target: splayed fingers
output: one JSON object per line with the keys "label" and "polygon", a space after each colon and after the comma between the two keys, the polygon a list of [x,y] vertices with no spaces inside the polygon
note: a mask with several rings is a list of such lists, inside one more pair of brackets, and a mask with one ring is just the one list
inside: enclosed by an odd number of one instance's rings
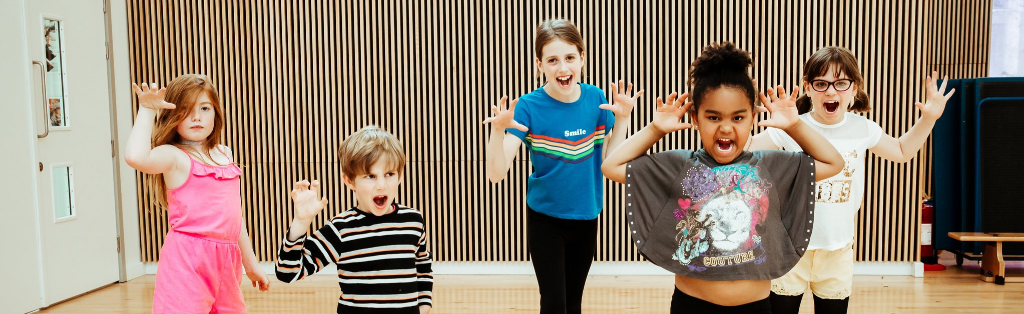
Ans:
{"label": "splayed fingers", "polygon": [[158,88],[157,83],[143,83],[140,85],[132,82],[133,89],[139,100],[139,103],[142,107],[154,110],[165,109],[172,109],[176,107],[175,105],[167,102],[164,99],[166,92],[166,88]]}
{"label": "splayed fingers", "polygon": [[509,128],[514,128],[523,132],[527,132],[528,128],[517,121],[514,120],[514,114],[516,106],[519,100],[515,99],[512,100],[507,109],[506,108],[508,97],[504,96],[499,100],[498,105],[492,106],[492,113],[495,115],[482,121],[482,124],[491,124],[496,130],[503,130]]}
{"label": "splayed fingers", "polygon": [[660,132],[666,134],[679,130],[688,129],[693,126],[689,123],[682,122],[683,118],[692,105],[692,101],[688,101],[689,94],[685,93],[681,95],[677,93],[673,93],[668,96],[667,102],[663,102],[662,98],[658,97],[656,100],[657,111],[651,124]]}
{"label": "splayed fingers", "polygon": [[620,80],[616,83],[610,84],[610,90],[612,93],[612,104],[602,104],[599,108],[611,111],[617,117],[622,118],[629,117],[639,97],[643,95],[644,91],[640,89],[636,94],[632,94],[633,84],[631,83],[627,85],[624,81]]}

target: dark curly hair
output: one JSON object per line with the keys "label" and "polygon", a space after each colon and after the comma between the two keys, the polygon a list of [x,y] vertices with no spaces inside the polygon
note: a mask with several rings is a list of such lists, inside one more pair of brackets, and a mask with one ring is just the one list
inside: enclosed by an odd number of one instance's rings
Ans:
{"label": "dark curly hair", "polygon": [[754,111],[756,95],[752,80],[747,71],[752,64],[752,59],[749,52],[743,51],[730,42],[714,43],[704,47],[701,54],[691,65],[689,73],[690,98],[693,102],[692,111],[696,112],[707,94],[722,87],[730,87],[739,89],[747,96],[752,110]]}

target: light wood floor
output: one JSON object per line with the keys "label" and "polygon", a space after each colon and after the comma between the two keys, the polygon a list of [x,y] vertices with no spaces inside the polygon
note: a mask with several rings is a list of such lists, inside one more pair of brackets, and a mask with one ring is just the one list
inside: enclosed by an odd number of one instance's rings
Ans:
{"label": "light wood floor", "polygon": [[[905,276],[856,276],[850,313],[1024,313],[1024,283],[1012,283],[1002,286],[979,281],[977,262],[966,261],[963,269],[952,266],[941,272],[926,272],[924,279]],[[539,297],[534,276],[437,275],[435,279],[435,307],[433,313],[537,313]],[[584,302],[584,313],[667,313],[673,284],[672,276],[592,276],[588,281]],[[334,313],[339,292],[335,276],[315,276],[293,284],[275,282],[270,291],[262,293],[248,286],[243,286],[247,306],[250,314],[277,313]],[[154,276],[144,276],[125,283],[113,285],[40,311],[46,314],[71,313],[81,314],[100,313],[150,314]],[[1008,270],[1019,276],[1024,274],[1024,262],[1008,262]],[[802,313],[812,313],[811,298],[806,295],[802,307]],[[941,262],[947,266],[956,264],[946,255]]]}

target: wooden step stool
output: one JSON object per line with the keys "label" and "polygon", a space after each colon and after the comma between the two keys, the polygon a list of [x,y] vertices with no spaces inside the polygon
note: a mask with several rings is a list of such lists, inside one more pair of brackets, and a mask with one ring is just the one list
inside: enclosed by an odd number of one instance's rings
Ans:
{"label": "wooden step stool", "polygon": [[980,241],[985,242],[985,251],[982,257],[981,268],[981,280],[988,282],[994,282],[999,285],[1003,285],[1006,282],[1024,282],[1024,277],[1020,277],[1006,278],[1004,257],[1002,251],[1002,242],[1024,242],[1024,233],[993,233],[971,232],[949,232],[948,235],[953,239],[966,242]]}

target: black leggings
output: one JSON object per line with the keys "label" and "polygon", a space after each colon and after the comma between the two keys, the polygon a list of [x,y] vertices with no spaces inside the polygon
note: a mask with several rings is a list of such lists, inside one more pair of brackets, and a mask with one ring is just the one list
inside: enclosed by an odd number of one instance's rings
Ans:
{"label": "black leggings", "polygon": [[[772,312],[778,314],[795,314],[799,313],[800,305],[804,295],[791,296],[775,294],[773,291],[770,296],[770,300],[772,308]],[[814,305],[814,313],[819,314],[844,314],[848,312],[849,297],[842,299],[823,299],[813,295]]]}
{"label": "black leggings", "polygon": [[740,314],[768,314],[772,313],[768,298],[753,302],[736,306],[724,306],[716,304],[688,295],[676,288],[672,296],[670,313],[674,314],[691,313]]}
{"label": "black leggings", "polygon": [[573,220],[556,218],[527,209],[527,240],[541,295],[540,313],[574,314],[581,313],[582,297],[588,273],[594,258],[596,249],[597,220]]}

